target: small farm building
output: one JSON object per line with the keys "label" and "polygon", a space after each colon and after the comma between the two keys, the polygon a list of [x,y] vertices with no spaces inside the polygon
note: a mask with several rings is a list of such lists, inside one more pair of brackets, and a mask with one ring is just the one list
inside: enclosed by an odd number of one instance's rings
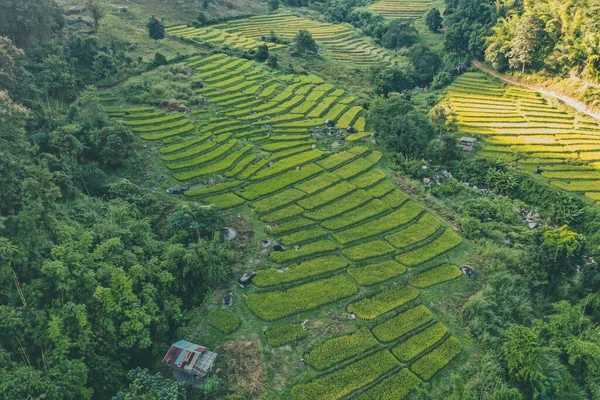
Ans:
{"label": "small farm building", "polygon": [[177,380],[196,386],[204,383],[204,379],[212,370],[217,354],[211,351],[207,348],[190,342],[185,340],[180,340],[172,345],[162,361],[171,367],[174,375]]}

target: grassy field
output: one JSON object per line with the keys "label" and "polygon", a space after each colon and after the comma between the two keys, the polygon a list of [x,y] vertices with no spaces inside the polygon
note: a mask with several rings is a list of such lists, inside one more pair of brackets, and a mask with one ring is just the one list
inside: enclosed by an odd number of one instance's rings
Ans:
{"label": "grassy field", "polygon": [[[111,116],[121,119],[154,148],[173,177],[192,189],[186,193],[190,200],[220,206],[250,222],[255,233],[246,249],[247,257],[244,270],[259,270],[255,286],[245,289],[230,287],[237,299],[230,313],[214,314],[210,322],[199,309],[184,337],[216,347],[232,341],[250,340],[261,355],[270,398],[301,398],[312,397],[337,399],[352,393],[368,398],[390,388],[403,397],[427,380],[446,380],[445,366],[455,358],[467,360],[472,346],[451,311],[456,296],[474,284],[456,273],[456,266],[471,260],[472,248],[449,227],[397,188],[380,162],[382,154],[358,143],[364,135],[364,111],[352,95],[314,75],[291,75],[270,71],[252,61],[219,54],[191,57],[185,63],[196,72],[189,79],[204,85],[196,92],[207,100],[209,106],[188,113],[168,113],[149,107],[124,108],[115,106],[114,99],[120,96],[119,88],[103,93]],[[332,347],[337,348],[333,365],[322,355],[326,368],[303,367],[297,362],[306,352]],[[352,353],[353,333],[360,329],[375,334],[373,345],[361,353]],[[345,138],[323,132],[325,119],[334,120]],[[207,304],[209,310],[221,310],[219,291]],[[283,243],[285,251],[273,251],[271,246],[263,247],[263,240]],[[384,357],[390,362],[385,367],[369,360]],[[366,368],[373,368],[362,380],[353,378]],[[346,134],[344,128],[352,125],[358,129],[358,134]],[[307,319],[305,335],[299,333],[297,325]],[[350,312],[354,312],[357,319],[349,319]]]}
{"label": "grassy field", "polygon": [[449,88],[448,96],[450,107],[455,117],[461,135],[472,136],[476,135],[482,139],[479,154],[498,158],[518,161],[524,168],[539,173],[557,187],[569,191],[584,194],[593,201],[600,200],[600,125],[592,118],[573,112],[566,107],[554,106],[536,92],[502,83],[482,73],[468,73],[456,79],[455,83]]}

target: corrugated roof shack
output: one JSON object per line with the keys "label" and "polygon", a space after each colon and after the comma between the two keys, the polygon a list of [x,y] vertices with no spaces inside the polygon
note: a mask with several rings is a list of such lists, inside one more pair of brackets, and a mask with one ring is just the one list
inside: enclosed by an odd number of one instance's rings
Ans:
{"label": "corrugated roof shack", "polygon": [[185,340],[180,340],[172,345],[162,361],[171,367],[174,375],[177,380],[196,387],[202,385],[206,377],[212,370],[217,354],[202,346],[194,344]]}

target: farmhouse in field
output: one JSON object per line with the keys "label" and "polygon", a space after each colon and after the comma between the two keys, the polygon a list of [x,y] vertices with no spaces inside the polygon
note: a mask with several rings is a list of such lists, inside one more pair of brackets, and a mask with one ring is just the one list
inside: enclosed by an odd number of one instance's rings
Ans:
{"label": "farmhouse in field", "polygon": [[202,385],[206,377],[212,370],[217,354],[211,351],[207,348],[190,342],[185,340],[180,340],[172,345],[164,358],[162,362],[170,366],[176,379],[194,386]]}

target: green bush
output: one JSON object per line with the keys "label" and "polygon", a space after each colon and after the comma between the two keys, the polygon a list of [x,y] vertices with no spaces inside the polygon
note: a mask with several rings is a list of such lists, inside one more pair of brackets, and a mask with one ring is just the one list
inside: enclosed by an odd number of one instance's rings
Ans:
{"label": "green bush", "polygon": [[344,255],[350,260],[357,261],[364,260],[381,256],[392,253],[396,250],[387,243],[381,240],[377,240],[370,242],[364,243],[353,247],[347,248],[342,251]]}
{"label": "green bush", "polygon": [[420,379],[407,369],[402,369],[401,371],[386,379],[359,395],[355,400],[402,400],[423,383]]}
{"label": "green bush", "polygon": [[376,348],[379,344],[368,329],[363,327],[355,333],[334,338],[327,341],[311,349],[305,356],[307,363],[312,367],[318,370],[323,370],[327,369],[353,357],[360,355],[371,349]]}
{"label": "green bush", "polygon": [[352,303],[347,306],[347,311],[356,314],[360,319],[370,320],[374,319],[385,313],[390,311],[418,297],[419,291],[412,288],[402,286],[382,291],[370,297],[362,299]]}
{"label": "green bush", "polygon": [[312,219],[319,220],[324,220],[336,216],[361,205],[372,199],[373,198],[364,191],[361,191],[357,191],[345,197],[333,202],[329,203],[323,207],[314,211],[306,212],[305,216]]}
{"label": "green bush", "polygon": [[399,338],[414,329],[425,324],[433,319],[433,315],[428,308],[422,305],[419,305],[382,323],[373,328],[372,332],[379,341],[386,342],[391,342]]}
{"label": "green bush", "polygon": [[342,369],[314,380],[308,383],[294,386],[291,391],[292,400],[338,400],[367,385],[375,381],[398,366],[398,362],[389,351],[385,350],[365,358]]}
{"label": "green bush", "polygon": [[382,282],[400,275],[406,272],[406,267],[392,260],[379,263],[348,269],[348,274],[358,283],[362,286],[367,286]]}
{"label": "green bush", "polygon": [[280,208],[298,200],[306,195],[305,193],[297,189],[288,189],[273,195],[260,200],[253,203],[252,206],[257,212],[261,213],[265,213]]}
{"label": "green bush", "polygon": [[299,201],[298,204],[305,209],[310,210],[324,205],[353,191],[357,189],[348,182],[343,181],[333,186],[328,188]]}
{"label": "green bush", "polygon": [[256,315],[263,320],[268,321],[273,321],[284,317],[302,312],[311,310],[324,305],[356,294],[358,290],[356,286],[346,277],[342,275],[332,277],[312,282],[297,286],[287,291],[277,291],[261,293],[254,293],[248,294],[246,301],[248,308]]}
{"label": "green bush", "polygon": [[399,232],[386,236],[385,239],[395,247],[399,249],[407,247],[423,241],[437,232],[441,225],[439,220],[430,213],[427,213],[420,218],[418,222]]}
{"label": "green bush", "polygon": [[462,271],[457,266],[446,263],[427,271],[421,273],[413,277],[409,281],[410,284],[418,288],[425,288],[454,279],[462,275]]}
{"label": "green bush", "polygon": [[213,327],[223,333],[228,334],[232,333],[238,329],[240,325],[240,320],[237,316],[230,312],[219,309],[217,309],[210,312],[207,318],[207,322]]}
{"label": "green bush", "polygon": [[240,196],[245,198],[248,200],[255,200],[259,198],[276,192],[319,173],[324,170],[315,164],[309,164],[304,166],[299,170],[294,170],[288,171],[278,176],[263,181],[248,185],[247,187],[237,192]]}
{"label": "green bush", "polygon": [[459,355],[462,350],[462,345],[455,337],[451,337],[438,347],[412,364],[410,368],[417,376],[424,380],[429,380],[449,363],[457,356]]}
{"label": "green bush", "polygon": [[402,343],[392,349],[392,353],[402,362],[408,362],[426,350],[440,341],[446,334],[448,330],[442,323],[438,323],[415,335],[414,335]]}
{"label": "green bush", "polygon": [[338,216],[324,221],[321,225],[325,228],[331,230],[339,230],[364,220],[383,213],[390,210],[389,207],[379,200],[373,200],[365,205],[343,214],[342,216]]}
{"label": "green bush", "polygon": [[291,324],[289,325],[284,325],[275,327],[266,331],[265,334],[268,344],[274,347],[277,347],[294,342],[307,336],[307,333],[304,329],[300,324]]}
{"label": "green bush", "polygon": [[335,250],[338,246],[336,243],[330,240],[323,240],[315,242],[307,244],[303,246],[298,250],[293,249],[279,252],[271,252],[269,256],[270,259],[275,262],[285,262],[294,260],[305,257],[310,255],[314,255]]}
{"label": "green bush", "polygon": [[344,245],[389,231],[405,224],[416,218],[423,212],[424,208],[420,203],[410,201],[399,209],[391,213],[380,218],[347,230],[335,233],[334,238]]}
{"label": "green bush", "polygon": [[463,241],[454,231],[446,230],[443,234],[432,242],[424,246],[397,256],[398,261],[408,266],[416,266],[432,259],[458,246]]}
{"label": "green bush", "polygon": [[342,269],[348,266],[348,262],[340,256],[332,255],[317,258],[305,261],[298,265],[291,266],[284,272],[280,272],[275,269],[269,269],[259,270],[253,282],[256,286],[263,287],[269,287],[297,281],[303,279]]}

